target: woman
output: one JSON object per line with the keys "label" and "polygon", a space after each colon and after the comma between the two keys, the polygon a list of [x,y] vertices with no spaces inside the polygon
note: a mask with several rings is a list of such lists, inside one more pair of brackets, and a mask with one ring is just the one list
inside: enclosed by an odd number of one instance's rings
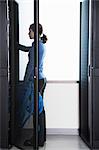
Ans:
{"label": "woman", "polygon": [[[43,98],[44,91],[46,86],[46,79],[43,73],[43,62],[45,54],[45,49],[44,44],[46,43],[47,39],[46,35],[43,34],[43,28],[41,24],[39,24],[39,91]],[[28,52],[29,50],[29,60],[27,65],[25,74],[24,78],[24,82],[27,83],[28,81],[32,81],[34,76],[34,41],[32,44],[32,47],[26,47],[21,45],[20,44],[18,49]],[[43,107],[43,111],[44,112],[40,113],[39,118],[39,124],[40,128],[39,135],[39,146],[43,146],[44,145],[44,141],[46,141],[46,128],[45,115],[45,111]],[[34,36],[35,28],[34,24],[31,24],[29,28],[29,37],[30,39],[34,39]],[[33,144],[33,137],[31,137],[31,139],[25,141],[24,144],[26,146],[32,146]]]}

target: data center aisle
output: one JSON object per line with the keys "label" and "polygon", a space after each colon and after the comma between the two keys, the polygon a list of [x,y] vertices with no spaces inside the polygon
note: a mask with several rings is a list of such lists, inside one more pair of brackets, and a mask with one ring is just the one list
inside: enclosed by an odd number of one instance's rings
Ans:
{"label": "data center aisle", "polygon": [[[81,139],[79,136],[73,135],[74,136],[70,135],[65,136],[67,135],[49,135],[48,134],[46,143],[43,148],[39,148],[39,150],[90,150]],[[18,149],[14,147],[10,150],[16,150]],[[31,149],[31,150],[33,149],[28,147],[27,149]]]}

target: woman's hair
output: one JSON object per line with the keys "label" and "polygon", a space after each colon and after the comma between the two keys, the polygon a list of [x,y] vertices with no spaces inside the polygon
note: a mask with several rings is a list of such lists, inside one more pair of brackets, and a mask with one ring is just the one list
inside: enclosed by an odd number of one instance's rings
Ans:
{"label": "woman's hair", "polygon": [[[40,35],[41,39],[43,41],[43,43],[46,43],[48,39],[47,39],[47,36],[45,34],[43,34],[43,28],[41,24],[39,24],[39,35]],[[32,29],[33,32],[35,32],[35,25],[33,24],[30,25],[29,29]],[[42,34],[43,34],[43,35]],[[41,36],[42,35],[42,36]]]}

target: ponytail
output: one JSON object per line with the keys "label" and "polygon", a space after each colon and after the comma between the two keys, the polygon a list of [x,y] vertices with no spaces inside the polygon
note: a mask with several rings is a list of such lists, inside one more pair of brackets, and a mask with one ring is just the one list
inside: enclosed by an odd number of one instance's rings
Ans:
{"label": "ponytail", "polygon": [[48,40],[46,35],[44,33],[42,37],[41,38],[41,40],[43,41],[44,45],[47,41]]}

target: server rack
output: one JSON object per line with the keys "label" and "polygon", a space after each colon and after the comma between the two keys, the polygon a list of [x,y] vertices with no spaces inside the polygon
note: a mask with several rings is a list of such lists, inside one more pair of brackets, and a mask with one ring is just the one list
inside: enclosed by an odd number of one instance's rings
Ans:
{"label": "server rack", "polygon": [[16,109],[16,103],[17,99],[16,101],[17,93],[17,85],[19,81],[19,52],[17,48],[17,43],[19,43],[19,22],[18,5],[15,1],[11,0],[9,2],[8,0],[9,14],[9,92],[10,108],[10,124],[9,122],[10,130],[10,136],[9,138],[11,145],[14,145],[16,138],[17,131],[16,126],[17,126],[16,123],[16,113],[15,115]]}
{"label": "server rack", "polygon": [[9,125],[8,123],[9,119],[8,110],[8,103],[9,91],[8,93],[9,89],[8,76],[8,54],[7,37],[7,31],[6,33],[7,29],[7,4],[6,0],[2,0],[4,1],[0,1],[0,147],[5,148],[7,148],[9,144],[8,143],[8,129]]}
{"label": "server rack", "polygon": [[[24,138],[29,139],[29,136],[34,134],[34,140],[35,140],[34,144],[34,148],[38,150],[38,91],[38,63],[38,39],[39,41],[38,34],[38,17],[39,9],[38,5],[39,5],[38,0],[34,0],[34,15],[35,19],[34,21],[36,30],[35,37],[35,63],[34,82],[35,82],[34,89],[36,94],[34,96],[35,100],[34,115],[35,124],[34,125],[34,132],[33,129],[28,130],[26,129],[21,130],[17,128],[16,115],[16,97],[17,85],[19,81],[19,52],[17,48],[17,44],[19,43],[19,32],[18,3],[14,0],[2,0],[4,1],[0,1],[0,50],[0,148],[9,148],[9,146],[14,145],[20,148],[21,149],[25,149],[24,145],[23,144]],[[8,36],[7,30],[7,26],[9,23],[9,34]],[[6,18],[8,14],[9,18]],[[9,42],[7,38],[9,36]],[[9,43],[9,48],[8,45],[8,41]]]}
{"label": "server rack", "polygon": [[98,93],[99,85],[99,33],[98,35],[99,27],[99,1],[95,0],[83,0],[81,4],[81,19],[80,38],[80,87],[79,85],[80,93],[80,122],[79,133],[81,137],[88,145],[91,149],[99,148],[99,116],[98,118],[99,110],[99,91]]}

